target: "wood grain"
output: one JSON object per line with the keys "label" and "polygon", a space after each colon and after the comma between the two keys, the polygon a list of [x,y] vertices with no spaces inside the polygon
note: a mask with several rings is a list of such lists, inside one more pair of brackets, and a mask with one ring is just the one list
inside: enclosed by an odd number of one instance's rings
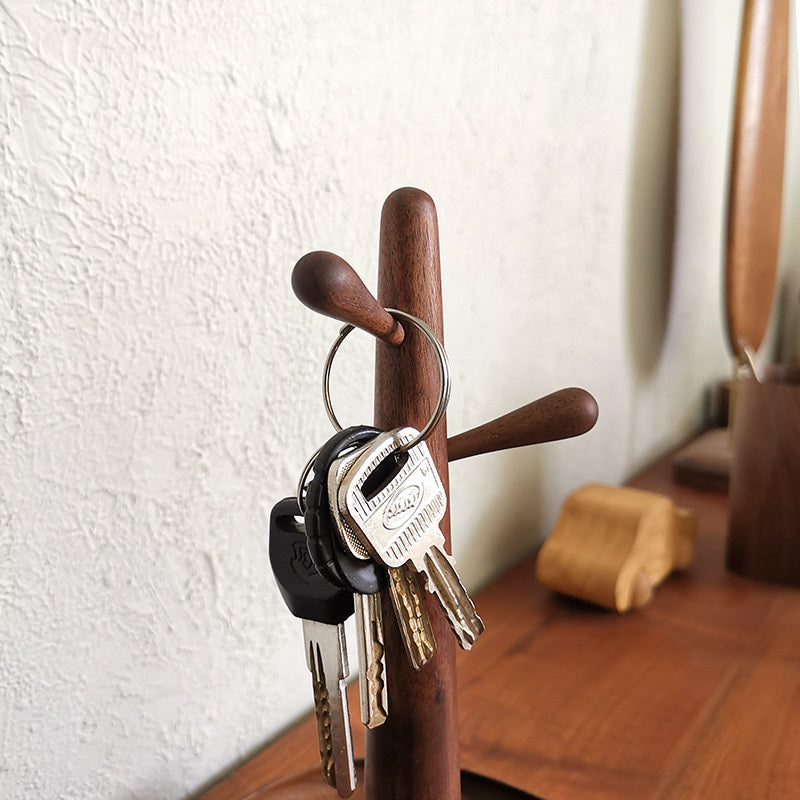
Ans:
{"label": "wood grain", "polygon": [[800,586],[800,366],[791,369],[768,367],[768,381],[760,383],[753,379],[740,380],[732,451],[729,539],[727,557],[729,567],[741,575]]}
{"label": "wood grain", "polygon": [[480,454],[578,436],[590,430],[596,422],[598,415],[597,403],[591,394],[580,388],[566,388],[547,395],[492,421],[450,438],[447,442],[448,460],[452,461]]}
{"label": "wood grain", "polygon": [[[394,616],[388,615],[386,630],[387,673],[389,714],[386,723],[366,733],[364,795],[369,800],[457,800],[461,796],[457,730],[454,637],[445,618],[433,597],[424,592],[437,644],[436,653],[423,668],[415,672],[405,656]],[[437,215],[433,200],[421,190],[407,188],[394,191],[384,203],[381,220],[378,291],[380,305],[402,309],[425,321],[444,343]],[[402,346],[393,348],[379,341],[376,345],[375,426],[385,430],[401,425],[424,426],[436,403],[440,384],[435,353],[421,333],[414,328],[407,330]],[[444,419],[426,441],[449,498],[446,423]],[[448,549],[450,541],[449,506],[440,524]]]}
{"label": "wood grain", "polygon": [[780,234],[787,101],[789,0],[745,0],[741,32],[733,125],[725,268],[725,300],[727,333],[732,352],[741,358],[743,342],[757,350],[762,341],[772,308]]}
{"label": "wood grain", "polygon": [[404,328],[376,300],[350,265],[340,257],[327,251],[316,251],[304,255],[295,265],[292,275],[292,286],[298,299],[314,311],[358,327],[395,346],[403,342]]}
{"label": "wood grain", "polygon": [[[251,794],[246,800],[331,800],[331,788],[319,781],[315,768],[294,775],[288,780]],[[536,796],[521,791],[502,782],[494,780],[463,770],[460,775],[462,800],[542,800]],[[356,760],[357,779],[360,783],[363,778],[363,760]],[[357,790],[352,796],[352,800],[361,800],[363,793]]]}
{"label": "wood grain", "polygon": [[[800,591],[739,578],[725,569],[727,497],[673,484],[669,457],[630,482],[637,488],[664,493],[695,514],[698,532],[693,563],[686,573],[668,578],[651,604],[634,614],[619,616],[555,595],[535,582],[533,554],[478,594],[475,601],[488,627],[471,653],[457,652],[461,767],[551,800],[787,800],[796,796],[800,769],[800,671],[796,668],[800,646]],[[319,767],[313,716],[307,718],[203,795],[202,800],[307,800],[313,795],[279,793],[280,787]],[[356,755],[364,756],[364,731],[358,716],[357,685],[349,688]],[[331,789],[323,787],[318,799],[336,798]]]}
{"label": "wood grain", "polygon": [[[789,0],[745,0],[741,26],[732,132],[726,231],[724,295],[727,339],[732,352],[741,363],[746,343],[757,350],[761,344],[770,318],[775,287],[781,222],[787,99]],[[724,492],[729,489],[730,449],[726,442],[727,434],[712,433],[676,458],[675,477],[680,482],[697,488]]]}

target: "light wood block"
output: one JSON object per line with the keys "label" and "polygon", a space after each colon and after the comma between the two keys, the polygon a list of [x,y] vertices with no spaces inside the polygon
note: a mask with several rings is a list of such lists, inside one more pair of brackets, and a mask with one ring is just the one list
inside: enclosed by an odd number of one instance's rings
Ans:
{"label": "light wood block", "polygon": [[654,588],[675,568],[685,568],[691,561],[695,535],[695,522],[691,512],[679,508],[666,496],[630,488],[590,484],[573,491],[566,499],[555,527],[541,549],[537,562],[537,577],[546,586],[567,595],[621,612],[646,604],[652,597]]}

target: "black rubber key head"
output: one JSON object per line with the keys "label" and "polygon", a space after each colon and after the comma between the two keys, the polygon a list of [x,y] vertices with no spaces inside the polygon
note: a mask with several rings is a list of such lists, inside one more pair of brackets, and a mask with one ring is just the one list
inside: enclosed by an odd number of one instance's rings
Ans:
{"label": "black rubber key head", "polygon": [[376,428],[365,426],[354,426],[338,433],[323,446],[314,464],[314,476],[309,483],[307,491],[305,519],[309,553],[318,572],[330,582],[344,589],[361,594],[375,594],[387,586],[387,573],[385,567],[371,560],[362,560],[351,555],[341,542],[329,507],[328,474],[332,463],[346,451],[353,447],[365,444],[382,431]]}
{"label": "black rubber key head", "polygon": [[353,594],[345,589],[331,585],[316,569],[309,554],[304,524],[295,497],[282,499],[273,507],[270,517],[269,546],[270,563],[285,603],[293,615],[299,618],[334,625],[343,622],[354,613]]}

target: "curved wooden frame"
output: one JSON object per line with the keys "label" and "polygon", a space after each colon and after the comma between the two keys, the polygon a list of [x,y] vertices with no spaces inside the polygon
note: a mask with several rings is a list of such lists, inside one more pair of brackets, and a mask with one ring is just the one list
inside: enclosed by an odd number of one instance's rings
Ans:
{"label": "curved wooden frame", "polygon": [[789,0],[745,0],[742,20],[732,135],[725,266],[725,303],[728,340],[733,354],[741,360],[744,343],[759,349],[770,318],[775,286],[780,235],[786,120],[788,63]]}

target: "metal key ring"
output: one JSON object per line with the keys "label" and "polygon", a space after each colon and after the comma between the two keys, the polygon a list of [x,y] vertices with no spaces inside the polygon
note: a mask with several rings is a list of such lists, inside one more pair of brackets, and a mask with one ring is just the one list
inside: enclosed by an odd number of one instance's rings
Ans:
{"label": "metal key ring", "polygon": [[[439,370],[440,388],[438,402],[433,414],[419,434],[404,445],[398,449],[404,451],[411,449],[424,440],[440,422],[446,411],[449,400],[451,387],[451,379],[449,361],[443,346],[433,330],[423,321],[410,313],[391,308],[384,309],[394,318],[410,322],[422,332],[435,351]],[[337,432],[343,429],[333,410],[330,392],[330,376],[332,363],[335,355],[347,335],[356,327],[349,324],[342,327],[326,359],[323,376],[323,397],[327,414]]]}
{"label": "metal key ring", "polygon": [[305,514],[306,507],[304,495],[304,490],[309,477],[317,458],[323,447],[319,447],[306,463],[301,474],[296,490],[296,496],[297,504],[303,515]]}

